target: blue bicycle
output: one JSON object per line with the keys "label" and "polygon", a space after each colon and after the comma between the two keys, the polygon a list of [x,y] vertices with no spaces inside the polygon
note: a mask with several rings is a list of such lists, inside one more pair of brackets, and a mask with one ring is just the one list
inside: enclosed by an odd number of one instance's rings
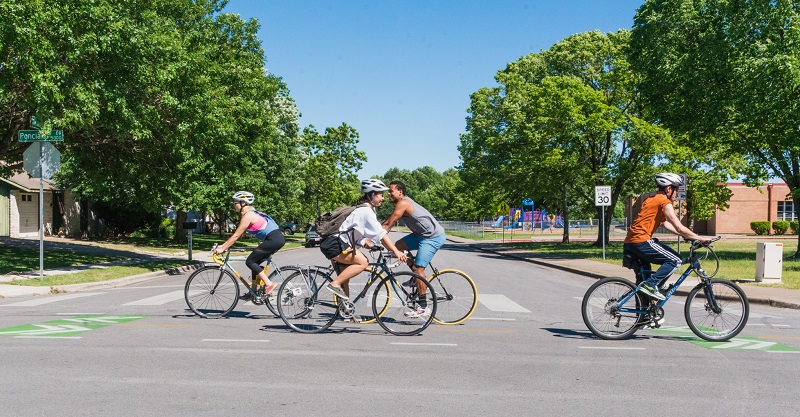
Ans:
{"label": "blue bicycle", "polygon": [[[587,291],[582,302],[582,314],[584,322],[590,331],[599,338],[613,340],[627,339],[642,327],[658,328],[663,321],[665,304],[689,275],[694,272],[702,281],[688,293],[684,308],[685,319],[690,329],[700,338],[710,341],[726,341],[738,335],[745,326],[749,316],[749,303],[743,291],[736,283],[722,279],[712,279],[719,268],[719,259],[709,244],[721,238],[716,236],[708,245],[695,241],[690,244],[689,256],[682,262],[689,266],[676,282],[662,291],[666,299],[662,301],[655,300],[640,291],[641,283],[653,272],[648,268],[642,267],[641,264],[650,265],[626,251],[625,256],[632,261],[632,269],[637,272],[637,284],[622,278],[605,278],[593,284]],[[705,271],[701,266],[701,262],[712,264],[713,270]],[[705,249],[705,253],[701,253],[701,249]]]}

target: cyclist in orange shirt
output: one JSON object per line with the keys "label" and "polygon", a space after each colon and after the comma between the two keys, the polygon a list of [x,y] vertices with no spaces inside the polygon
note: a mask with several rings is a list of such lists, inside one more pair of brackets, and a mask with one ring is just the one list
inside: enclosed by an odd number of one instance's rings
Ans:
{"label": "cyclist in orange shirt", "polygon": [[670,232],[691,240],[697,240],[707,244],[709,240],[700,237],[681,223],[676,214],[673,205],[673,200],[677,195],[679,188],[683,183],[682,177],[673,173],[660,173],[655,176],[655,181],[658,187],[657,192],[641,195],[635,204],[641,207],[638,215],[631,225],[624,241],[624,251],[631,252],[644,261],[661,265],[659,269],[646,278],[641,288],[642,292],[658,300],[665,300],[664,295],[659,292],[659,288],[682,264],[682,259],[676,251],[651,236],[661,225]]}

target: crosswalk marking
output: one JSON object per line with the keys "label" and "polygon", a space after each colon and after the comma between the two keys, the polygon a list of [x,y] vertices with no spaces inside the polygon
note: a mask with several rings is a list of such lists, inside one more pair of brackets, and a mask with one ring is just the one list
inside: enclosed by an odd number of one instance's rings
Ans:
{"label": "crosswalk marking", "polygon": [[184,291],[174,291],[159,295],[138,300],[123,304],[124,305],[130,305],[151,306],[162,305],[173,301],[180,300],[184,299]]}
{"label": "crosswalk marking", "polygon": [[73,294],[66,294],[49,296],[39,297],[30,300],[8,304],[0,305],[0,307],[27,307],[36,306],[78,298],[96,295],[104,293],[75,293]]}
{"label": "crosswalk marking", "polygon": [[502,294],[481,294],[479,298],[480,303],[491,310],[497,312],[508,312],[529,313],[531,312]]}

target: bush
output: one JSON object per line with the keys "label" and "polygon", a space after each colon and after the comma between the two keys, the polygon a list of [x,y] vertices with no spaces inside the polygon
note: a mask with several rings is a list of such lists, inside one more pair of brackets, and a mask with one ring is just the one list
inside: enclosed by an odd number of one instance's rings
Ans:
{"label": "bush", "polygon": [[792,234],[798,234],[800,231],[800,221],[794,220],[796,221],[790,221],[789,224],[791,231]]}
{"label": "bush", "polygon": [[787,221],[775,221],[772,223],[772,227],[776,235],[784,235],[788,229],[789,227],[789,222]]}
{"label": "bush", "polygon": [[770,223],[767,221],[754,221],[750,223],[750,225],[751,229],[758,235],[764,235],[769,233],[770,227]]}

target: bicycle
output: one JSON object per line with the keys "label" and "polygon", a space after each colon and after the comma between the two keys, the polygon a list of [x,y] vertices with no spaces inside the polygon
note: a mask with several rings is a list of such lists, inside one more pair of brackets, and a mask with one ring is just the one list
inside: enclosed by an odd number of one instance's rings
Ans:
{"label": "bicycle", "polygon": [[[388,333],[396,335],[415,335],[425,330],[433,320],[436,313],[437,301],[434,288],[430,287],[423,294],[419,294],[416,287],[408,288],[400,284],[406,279],[425,279],[419,275],[412,272],[393,272],[386,262],[385,249],[376,245],[369,249],[371,256],[375,259],[363,273],[349,281],[365,279],[364,288],[355,296],[345,301],[325,288],[333,279],[335,268],[323,266],[305,266],[299,267],[303,273],[285,278],[278,291],[279,300],[278,305],[279,315],[286,325],[294,331],[302,333],[317,333],[326,330],[340,317],[361,324],[376,322]],[[423,314],[414,313],[421,304],[426,304],[430,311]],[[371,304],[372,316],[364,316],[367,302]],[[378,282],[369,300],[369,290],[374,282]]]}
{"label": "bicycle", "polygon": [[[463,323],[473,314],[477,306],[478,298],[477,288],[471,277],[462,271],[454,269],[437,269],[433,264],[428,263],[432,273],[427,277],[428,285],[434,287],[437,301],[437,310],[434,320],[437,324],[446,325],[455,325]],[[406,250],[409,259],[413,259],[416,255]]]}
{"label": "bicycle", "polygon": [[[657,329],[663,321],[664,313],[663,306],[693,271],[702,281],[689,291],[684,308],[685,319],[692,332],[704,340],[716,342],[729,340],[739,334],[746,324],[749,316],[749,303],[743,290],[736,284],[727,280],[713,278],[719,270],[719,259],[710,244],[721,237],[715,237],[707,246],[697,241],[691,243],[689,255],[683,262],[689,265],[676,282],[664,290],[665,300],[659,301],[651,298],[640,291],[641,285],[652,272],[638,265],[637,285],[623,278],[605,278],[593,284],[587,291],[582,302],[582,314],[584,322],[591,332],[602,339],[619,340],[628,338],[639,329],[645,326]],[[713,271],[702,270],[701,263],[710,259],[715,262]],[[704,256],[698,256],[698,249],[706,248]]]}
{"label": "bicycle", "polygon": [[[190,275],[185,285],[184,294],[187,305],[197,315],[207,318],[220,318],[229,314],[238,305],[240,290],[237,279],[243,284],[251,296],[250,301],[256,305],[264,304],[274,315],[279,316],[274,293],[264,294],[264,283],[258,278],[259,283],[249,284],[235,269],[229,262],[236,260],[244,260],[229,257],[232,251],[243,251],[253,248],[239,248],[226,250],[224,257],[214,253],[216,243],[212,248],[211,252],[212,260],[217,264],[205,266],[197,270]],[[272,271],[269,276],[269,280],[277,284],[283,281],[286,277],[301,273],[297,267],[291,266],[278,267],[270,257],[266,261],[266,268],[272,267]]]}

